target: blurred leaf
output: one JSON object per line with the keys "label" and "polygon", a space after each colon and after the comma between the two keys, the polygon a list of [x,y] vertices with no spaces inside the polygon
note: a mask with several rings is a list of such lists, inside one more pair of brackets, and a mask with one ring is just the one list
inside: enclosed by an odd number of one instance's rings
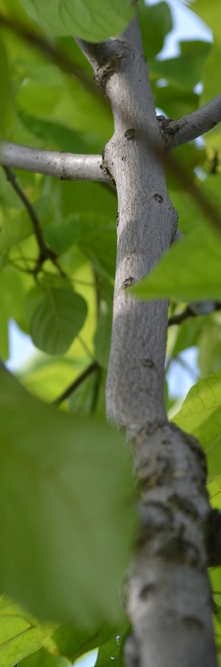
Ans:
{"label": "blurred leaf", "polygon": [[95,346],[95,357],[101,366],[107,369],[108,365],[110,348],[111,339],[112,323],[112,305],[103,300],[101,300],[100,304],[98,322],[97,328],[95,334],[94,340]]}
{"label": "blurred leaf", "polygon": [[217,39],[217,40],[221,42],[221,5],[214,0],[210,0],[210,3],[206,0],[195,0],[194,4],[190,8],[195,12],[199,14],[200,18],[202,18],[209,26],[213,31],[214,35]]}
{"label": "blurred leaf", "polygon": [[[20,213],[12,216],[6,216],[4,221],[2,222],[0,238],[0,252],[18,243],[33,233],[33,226],[29,214],[25,208]],[[33,206],[39,218],[40,224],[42,228],[50,224],[53,218],[53,206],[51,200],[43,196],[42,198],[34,202],[33,201]]]}
{"label": "blurred leaf", "polygon": [[0,89],[1,93],[0,98],[0,136],[2,136],[2,131],[4,127],[6,115],[8,109],[9,95],[9,69],[7,55],[5,45],[2,39],[2,35],[0,33],[0,64],[1,62],[0,71]]}
{"label": "blurred leaf", "polygon": [[19,667],[69,667],[69,662],[63,657],[53,655],[49,654],[46,650],[41,649],[22,661]]}
{"label": "blurred leaf", "polygon": [[176,57],[163,60],[152,60],[149,64],[151,72],[158,74],[158,78],[166,78],[172,85],[176,85],[177,89],[182,88],[188,91],[193,90],[194,86],[202,79],[202,70],[204,62],[208,55],[211,47],[210,43],[203,41],[186,41],[184,42],[180,42],[181,55]]}
{"label": "blurred leaf", "polygon": [[72,664],[79,657],[105,643],[114,637],[116,633],[113,628],[107,625],[102,625],[102,627],[97,627],[93,632],[70,625],[58,626],[53,628],[51,625],[43,624],[40,628],[40,635],[43,646],[53,654],[59,654],[68,658]]}
{"label": "blurred leaf", "polygon": [[1,667],[14,667],[15,663],[21,660],[31,653],[35,652],[41,647],[41,643],[36,625],[36,621],[29,616],[28,616],[26,611],[10,600],[5,595],[0,598],[0,661]]}
{"label": "blurred leaf", "polygon": [[0,555],[0,587],[29,608],[38,617],[93,629],[100,623],[118,623],[121,616],[119,600],[119,586],[129,555],[134,527],[134,510],[132,504],[132,483],[129,456],[119,434],[103,422],[94,418],[83,420],[66,415],[30,396],[5,370],[0,372],[0,415],[1,419],[0,452],[1,461],[0,484],[1,507],[0,522],[1,532]]}
{"label": "blurred leaf", "polygon": [[[197,109],[199,105],[199,96],[194,92],[180,89],[179,92],[176,86],[169,84],[163,87],[157,87],[155,78],[152,87],[153,92],[154,96],[155,105],[164,111],[168,117],[173,119],[180,118],[185,115],[191,113]],[[153,74],[151,71],[149,75]]]}
{"label": "blurred leaf", "polygon": [[170,298],[187,301],[202,300],[208,298],[221,299],[221,234],[205,224],[193,230],[189,237],[177,242],[167,251],[158,264],[146,278],[130,290],[134,294],[141,299]]}
{"label": "blurred leaf", "polygon": [[124,31],[127,25],[133,19],[133,8],[130,0],[121,0],[120,6],[117,0],[86,0],[82,1],[72,0],[71,5],[69,0],[47,0],[47,6],[43,0],[21,0],[24,7],[34,20],[36,20],[43,28],[47,32],[57,35],[75,35],[89,41],[94,42],[103,41],[111,36],[117,35]]}
{"label": "blurred leaf", "polygon": [[161,51],[163,47],[166,34],[170,32],[173,26],[171,13],[169,5],[163,1],[155,5],[148,5],[142,0],[138,5],[138,14],[140,22],[143,46],[145,55],[148,61]]}
{"label": "blurred leaf", "polygon": [[62,151],[65,151],[71,153],[88,153],[88,148],[87,143],[83,137],[83,133],[77,132],[68,127],[57,122],[50,122],[37,117],[32,117],[23,111],[19,111],[18,116],[27,129],[39,139],[40,139],[42,143],[51,149],[58,148]]}
{"label": "blurred leaf", "polygon": [[85,301],[81,296],[70,289],[55,289],[48,287],[47,292],[34,313],[31,323],[31,334],[33,342],[38,348],[49,354],[62,354],[66,352],[81,329],[85,320],[87,312],[87,306]]}

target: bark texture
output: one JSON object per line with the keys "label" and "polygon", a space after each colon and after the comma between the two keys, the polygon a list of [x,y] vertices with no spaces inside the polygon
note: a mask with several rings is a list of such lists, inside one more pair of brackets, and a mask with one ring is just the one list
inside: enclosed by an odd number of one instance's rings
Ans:
{"label": "bark texture", "polygon": [[110,99],[114,117],[114,134],[105,148],[103,159],[104,168],[116,184],[118,199],[117,230],[118,240],[112,339],[106,393],[108,418],[124,428],[132,448],[139,489],[140,533],[125,589],[125,605],[133,629],[125,644],[126,667],[216,667],[216,655],[213,637],[211,595],[207,572],[207,554],[206,541],[210,510],[205,486],[206,472],[204,455],[196,440],[167,422],[163,398],[164,364],[167,329],[167,301],[139,302],[128,295],[128,287],[148,273],[170,245],[176,235],[177,217],[167,191],[163,165],[164,138],[160,135],[137,19],[120,38],[96,46],[77,41],[94,67],[96,82]]}

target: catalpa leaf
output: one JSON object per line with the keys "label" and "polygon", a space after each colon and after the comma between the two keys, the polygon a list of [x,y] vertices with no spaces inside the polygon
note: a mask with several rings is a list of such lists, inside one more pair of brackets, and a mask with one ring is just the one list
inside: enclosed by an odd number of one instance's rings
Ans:
{"label": "catalpa leaf", "polygon": [[49,354],[62,354],[66,352],[84,324],[87,313],[87,305],[85,300],[81,296],[70,289],[54,289],[48,286],[47,291],[34,313],[31,323],[31,334],[33,342],[39,349]]}
{"label": "catalpa leaf", "polygon": [[21,0],[24,7],[33,19],[39,23],[44,30],[55,35],[74,35],[92,42],[96,42],[103,41],[109,37],[118,35],[124,31],[128,23],[132,20],[134,13],[131,0],[121,0],[120,4],[117,0],[46,0]]}
{"label": "catalpa leaf", "polygon": [[63,413],[31,396],[8,372],[2,369],[0,373],[0,516],[0,588],[27,608],[38,618],[88,628],[96,628],[102,623],[117,624],[122,613],[119,598],[119,588],[129,557],[134,534],[135,515],[132,500],[132,480],[130,459],[120,434],[112,429],[103,421],[96,418],[79,418]]}
{"label": "catalpa leaf", "polygon": [[158,264],[149,275],[130,290],[140,299],[171,298],[189,301],[208,299],[221,299],[221,233],[214,231],[214,227],[203,224],[193,230],[188,237],[177,242],[167,251]]}
{"label": "catalpa leaf", "polygon": [[5,596],[4,594],[0,599],[0,661],[1,667],[14,667],[15,664],[33,652],[37,651],[42,646],[37,628],[37,624],[35,620],[28,616],[27,612]]}

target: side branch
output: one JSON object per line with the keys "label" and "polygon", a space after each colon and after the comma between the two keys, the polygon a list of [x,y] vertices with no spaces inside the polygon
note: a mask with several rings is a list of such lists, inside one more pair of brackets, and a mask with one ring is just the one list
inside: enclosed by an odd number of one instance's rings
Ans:
{"label": "side branch", "polygon": [[66,153],[39,149],[25,146],[5,141],[0,142],[0,164],[5,167],[17,168],[23,170],[55,177],[65,180],[87,180],[104,182],[108,182],[111,180],[107,173],[103,168],[102,161],[102,156],[98,155],[89,155]]}
{"label": "side branch", "polygon": [[158,117],[161,129],[168,149],[171,150],[181,145],[193,140],[212,129],[217,124],[221,121],[221,93],[219,93],[213,100],[194,112],[177,120],[164,119],[161,115]]}

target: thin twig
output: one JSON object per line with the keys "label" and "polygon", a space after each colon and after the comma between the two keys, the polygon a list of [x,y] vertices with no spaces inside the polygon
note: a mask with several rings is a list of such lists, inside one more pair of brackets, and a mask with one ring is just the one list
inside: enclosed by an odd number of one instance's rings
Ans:
{"label": "thin twig", "polygon": [[3,166],[7,179],[11,184],[13,188],[23,203],[29,214],[33,228],[37,241],[40,253],[35,268],[33,269],[33,273],[37,274],[41,267],[43,263],[46,259],[50,259],[56,266],[63,277],[65,277],[64,273],[60,267],[57,262],[57,255],[45,244],[41,229],[40,222],[37,214],[34,208],[25,194],[21,187],[18,183],[14,174],[11,168]]}
{"label": "thin twig", "polygon": [[214,302],[214,306],[212,310],[209,311],[211,312],[197,312],[192,309],[190,305],[187,305],[186,309],[180,313],[174,315],[169,318],[168,323],[168,327],[174,325],[179,325],[183,323],[186,319],[193,318],[200,316],[204,316],[213,312],[215,312],[221,310],[221,303],[217,301],[218,302]]}
{"label": "thin twig", "polygon": [[53,401],[52,400],[52,404],[58,406],[73,393],[84,380],[91,374],[100,367],[97,361],[93,361],[81,374],[58,398]]}

